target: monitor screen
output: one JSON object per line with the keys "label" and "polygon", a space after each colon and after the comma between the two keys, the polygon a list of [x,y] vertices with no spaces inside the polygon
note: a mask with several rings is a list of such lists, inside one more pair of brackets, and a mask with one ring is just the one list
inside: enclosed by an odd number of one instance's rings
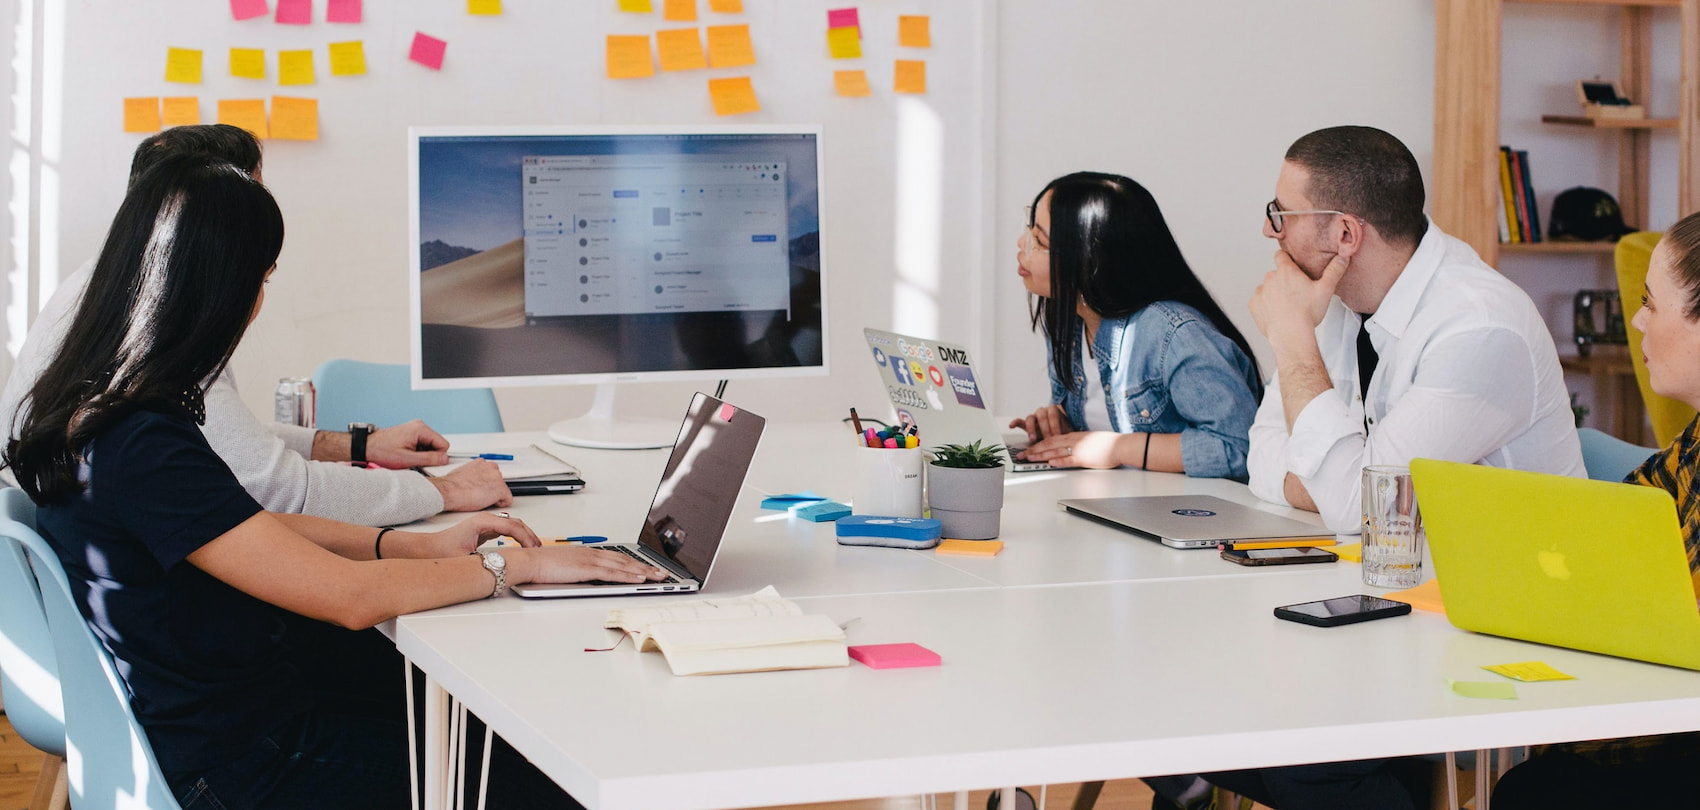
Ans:
{"label": "monitor screen", "polygon": [[418,128],[411,131],[413,375],[417,388],[658,379],[709,379],[825,373],[826,349],[820,243],[821,205],[819,131],[816,127],[560,128]]}

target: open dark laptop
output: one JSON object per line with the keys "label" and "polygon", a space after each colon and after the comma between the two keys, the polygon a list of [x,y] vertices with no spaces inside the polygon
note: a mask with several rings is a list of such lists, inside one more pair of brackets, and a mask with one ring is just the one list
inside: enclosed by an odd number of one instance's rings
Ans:
{"label": "open dark laptop", "polygon": [[638,530],[635,543],[598,546],[605,553],[623,553],[670,572],[667,581],[636,584],[623,583],[525,584],[511,589],[522,598],[547,598],[688,592],[700,590],[710,574],[732,512],[765,427],[765,418],[699,392],[692,400],[647,515]]}

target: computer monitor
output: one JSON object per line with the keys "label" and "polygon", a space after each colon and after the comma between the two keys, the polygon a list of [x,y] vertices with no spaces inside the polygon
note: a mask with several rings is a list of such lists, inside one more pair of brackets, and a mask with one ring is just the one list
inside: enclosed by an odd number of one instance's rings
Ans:
{"label": "computer monitor", "polygon": [[591,414],[553,426],[552,438],[585,446],[666,446],[673,439],[673,424],[614,418],[613,382],[684,381],[827,374],[828,351],[820,241],[822,200],[819,126],[410,128],[412,374],[415,389],[598,383]]}

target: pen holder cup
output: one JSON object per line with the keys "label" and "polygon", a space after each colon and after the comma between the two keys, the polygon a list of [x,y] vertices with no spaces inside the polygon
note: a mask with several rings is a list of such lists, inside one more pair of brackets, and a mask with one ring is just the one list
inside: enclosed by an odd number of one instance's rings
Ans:
{"label": "pen holder cup", "polygon": [[893,449],[859,447],[854,449],[855,457],[854,469],[856,475],[852,506],[853,514],[913,518],[922,518],[923,457],[921,448]]}

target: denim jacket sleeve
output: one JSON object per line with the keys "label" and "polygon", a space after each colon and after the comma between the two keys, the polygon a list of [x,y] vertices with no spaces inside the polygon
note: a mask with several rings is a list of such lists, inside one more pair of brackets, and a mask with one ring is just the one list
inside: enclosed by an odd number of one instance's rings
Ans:
{"label": "denim jacket sleeve", "polygon": [[1234,342],[1201,318],[1189,318],[1176,328],[1166,349],[1163,366],[1172,406],[1185,425],[1180,434],[1184,469],[1189,476],[1226,478],[1246,482],[1250,430],[1258,405],[1250,380],[1253,374],[1250,360]]}

